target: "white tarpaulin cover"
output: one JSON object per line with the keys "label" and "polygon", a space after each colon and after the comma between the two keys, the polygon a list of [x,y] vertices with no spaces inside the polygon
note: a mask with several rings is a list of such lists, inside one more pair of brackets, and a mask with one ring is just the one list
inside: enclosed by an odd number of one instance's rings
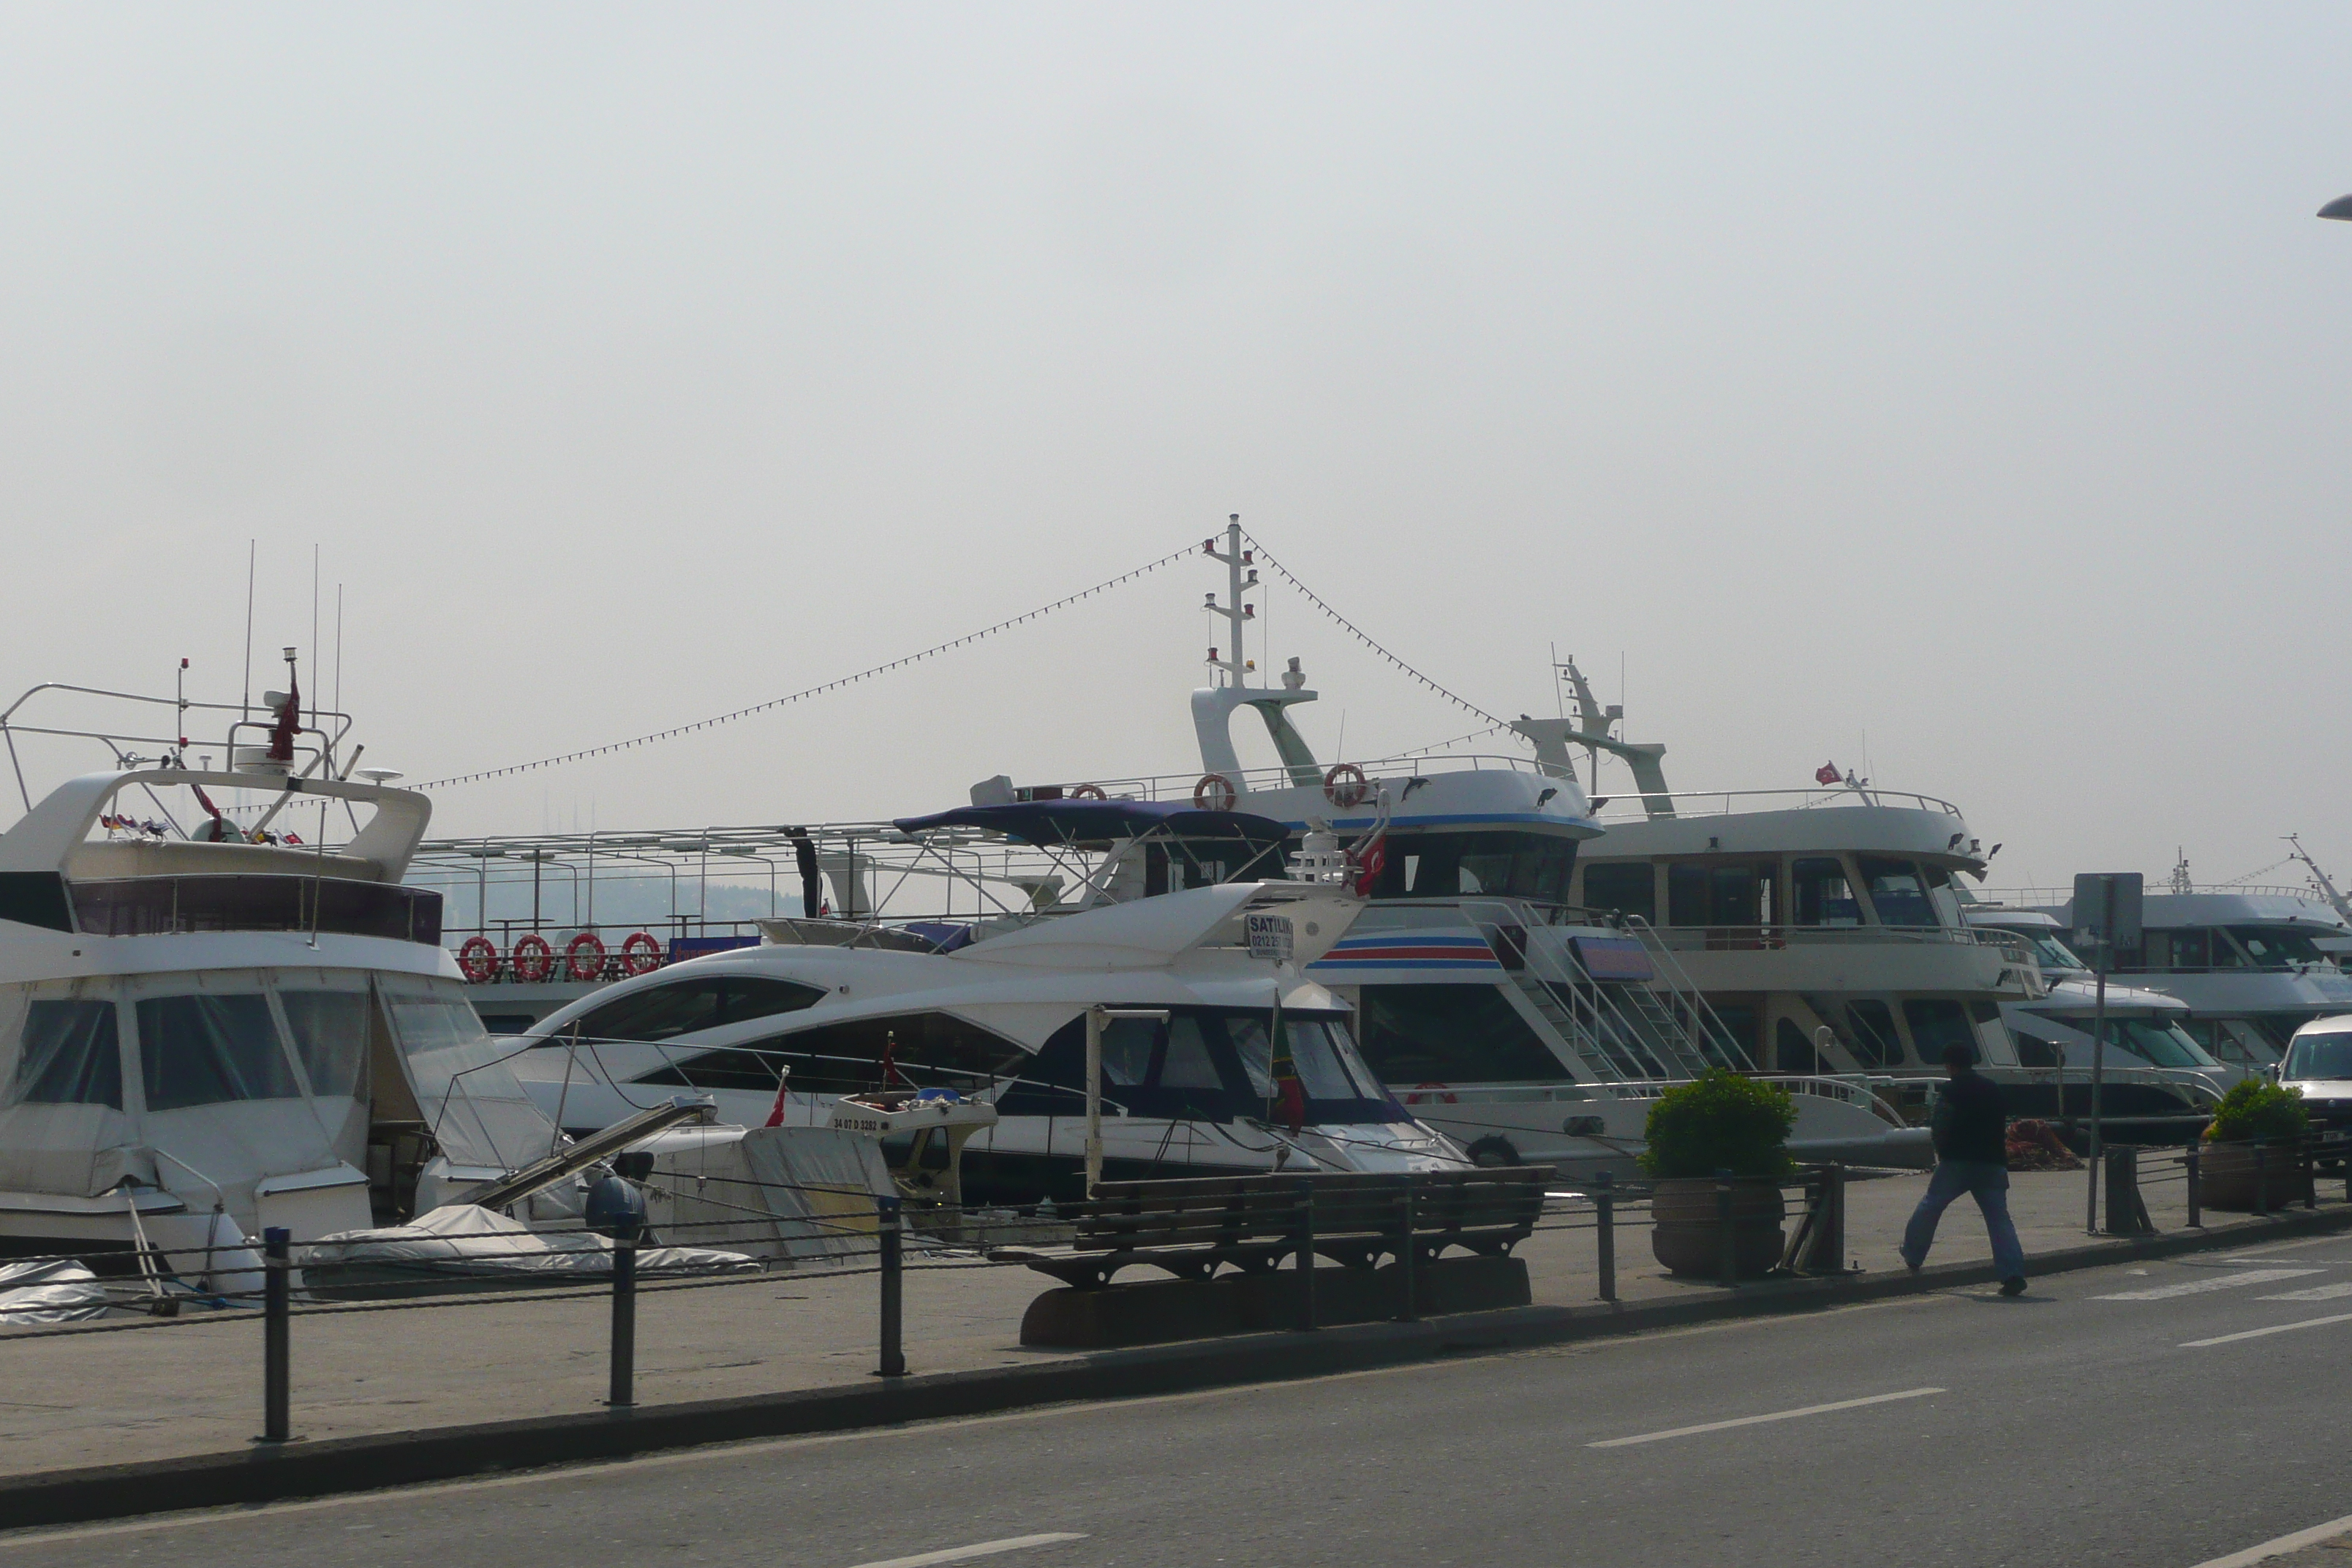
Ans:
{"label": "white tarpaulin cover", "polygon": [[[469,1277],[509,1276],[521,1283],[611,1276],[612,1241],[586,1231],[535,1232],[522,1223],[478,1205],[456,1205],[436,1208],[405,1226],[335,1233],[298,1250],[298,1261],[310,1279],[321,1284],[340,1274]],[[638,1249],[636,1268],[639,1276],[757,1272],[761,1265],[740,1253],[697,1247],[653,1247]]]}
{"label": "white tarpaulin cover", "polygon": [[721,1244],[761,1258],[802,1260],[872,1254],[877,1245],[877,1196],[896,1194],[877,1139],[863,1134],[812,1127],[743,1128],[721,1125],[677,1129],[642,1146],[655,1154],[655,1173],[647,1186],[649,1217],[659,1235],[680,1242]]}
{"label": "white tarpaulin cover", "polygon": [[106,1317],[110,1309],[103,1288],[87,1266],[68,1260],[54,1259],[0,1264],[0,1326],[26,1326],[92,1320]]}

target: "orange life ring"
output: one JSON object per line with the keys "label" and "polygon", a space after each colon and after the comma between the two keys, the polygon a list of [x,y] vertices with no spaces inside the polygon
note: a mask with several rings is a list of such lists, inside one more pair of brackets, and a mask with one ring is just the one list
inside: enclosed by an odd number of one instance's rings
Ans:
{"label": "orange life ring", "polygon": [[1332,805],[1342,809],[1351,809],[1363,804],[1370,793],[1368,779],[1361,767],[1351,763],[1341,763],[1332,765],[1324,777],[1324,790]]}
{"label": "orange life ring", "polygon": [[640,931],[630,935],[622,944],[622,962],[630,974],[642,974],[649,973],[660,966],[662,960],[661,944],[647,932]]}
{"label": "orange life ring", "polygon": [[549,978],[554,967],[553,951],[544,938],[534,932],[517,939],[511,950],[510,958],[515,975],[520,980],[529,983],[542,982]]}
{"label": "orange life ring", "polygon": [[484,984],[495,977],[499,963],[499,951],[495,943],[486,937],[478,934],[467,939],[458,950],[457,963],[462,973],[470,984]]}
{"label": "orange life ring", "polygon": [[1071,788],[1067,794],[1067,798],[1074,800],[1107,800],[1107,795],[1100,785],[1090,784],[1083,784]]}
{"label": "orange life ring", "polygon": [[596,978],[602,973],[607,952],[601,940],[593,932],[584,931],[576,934],[566,946],[566,968],[571,978],[579,981],[589,981]]}
{"label": "orange life ring", "polygon": [[1227,811],[1234,809],[1239,796],[1234,784],[1222,774],[1212,773],[1203,775],[1196,784],[1192,796],[1194,806],[1201,810]]}
{"label": "orange life ring", "polygon": [[[1425,1081],[1415,1086],[1417,1089],[1435,1089],[1443,1091],[1434,1097],[1437,1102],[1446,1104],[1458,1104],[1458,1096],[1447,1090],[1447,1085],[1433,1081]],[[1410,1105],[1423,1103],[1423,1096],[1415,1093],[1406,1097],[1404,1103]]]}

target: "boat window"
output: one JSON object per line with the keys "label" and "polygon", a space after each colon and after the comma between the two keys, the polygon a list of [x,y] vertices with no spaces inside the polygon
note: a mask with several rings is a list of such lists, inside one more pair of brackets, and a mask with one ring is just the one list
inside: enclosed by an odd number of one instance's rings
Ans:
{"label": "boat window", "polygon": [[1576,851],[1576,841],[1555,835],[1507,830],[1440,832],[1417,830],[1392,837],[1374,897],[1456,897],[1470,894],[1519,897],[1540,902],[1565,903]]}
{"label": "boat window", "polygon": [[1712,910],[1709,924],[1724,926],[1747,926],[1762,924],[1769,919],[1769,873],[1759,877],[1756,866],[1717,866],[1712,872]]}
{"label": "boat window", "polygon": [[394,994],[386,998],[404,1052],[413,1057],[423,1053],[487,1042],[488,1036],[478,1016],[467,1002],[444,998]]}
{"label": "boat window", "polygon": [[[881,1087],[883,1051],[889,1045],[900,1078],[919,1087],[947,1087],[964,1089],[1022,1072],[1027,1053],[1014,1042],[948,1013],[935,1011],[838,1021],[760,1039],[747,1047],[789,1068],[793,1089],[812,1093],[848,1093]],[[684,1084],[676,1066],[638,1079],[641,1083]],[[765,1087],[773,1089],[775,1079],[770,1075]]]}
{"label": "boat window", "polygon": [[1156,1021],[1139,1018],[1114,1018],[1107,1021],[1102,1030],[1101,1060],[1105,1084],[1137,1088],[1146,1081],[1160,1027]]}
{"label": "boat window", "polygon": [[1858,865],[1881,925],[1902,927],[1935,927],[1938,922],[1916,862],[1862,856]]}
{"label": "boat window", "polygon": [[1614,910],[1655,924],[1654,869],[1649,862],[1586,864],[1581,902],[1589,909]]}
{"label": "boat window", "polygon": [[[1367,1084],[1354,1084],[1344,1063],[1354,1052],[1347,1047],[1344,1030],[1335,1037],[1331,1028],[1320,1020],[1286,1016],[1282,1021],[1283,1036],[1296,1073],[1307,1100],[1348,1100],[1382,1098],[1380,1088],[1366,1070]],[[1267,1019],[1254,1016],[1229,1016],[1225,1021],[1228,1036],[1238,1052],[1255,1094],[1270,1099],[1275,1091]]]}
{"label": "boat window", "polygon": [[2158,1068],[2200,1068],[2212,1064],[2191,1038],[2173,1026],[2158,1024],[2149,1020],[2111,1017],[2107,1021],[2107,1043],[2129,1051]]}
{"label": "boat window", "polygon": [[1853,1039],[1853,1052],[1858,1063],[1865,1068],[1886,1068],[1903,1064],[1904,1051],[1889,1005],[1880,1000],[1865,999],[1851,1003],[1846,1011]]}
{"label": "boat window", "polygon": [[2020,1065],[2026,1068],[2055,1068],[2059,1064],[2059,1049],[2050,1042],[2021,1034],[2015,1037]]}
{"label": "boat window", "polygon": [[[802,1010],[823,999],[825,994],[821,988],[772,978],[740,975],[706,975],[675,980],[623,996],[593,1009],[575,1021],[583,1038],[641,1042],[658,1041],[698,1030]],[[571,1026],[558,1032],[568,1036]]]}
{"label": "boat window", "polygon": [[[778,1089],[782,1074],[776,1054],[749,1047],[728,1047],[699,1052],[682,1058],[662,1072],[639,1079],[638,1082],[657,1082],[700,1089],[745,1089],[772,1094]],[[811,1086],[799,1082],[799,1073],[794,1073],[795,1087],[806,1089]]]}
{"label": "boat window", "polygon": [[315,1096],[357,1096],[366,1057],[369,1003],[365,993],[353,991],[280,990],[279,996],[299,1057]]}
{"label": "boat window", "polygon": [[122,1109],[121,1070],[114,1003],[105,1001],[57,999],[30,1001],[21,1034],[15,1074],[8,1094],[8,1103],[93,1104]]}
{"label": "boat window", "polygon": [[1710,862],[1676,863],[1667,868],[1669,923],[1675,926],[1748,927],[1769,923],[1772,919],[1774,868],[1771,864]]}
{"label": "boat window", "polygon": [[2352,1079],[2352,1033],[2337,1032],[2324,1034],[2305,1034],[2296,1038],[2290,1049],[2280,1075],[2284,1080]]}
{"label": "boat window", "polygon": [[1813,1074],[1825,1070],[1818,1051],[1801,1027],[1792,1019],[1783,1016],[1777,1020],[1775,1031],[1775,1066],[1780,1072]]}
{"label": "boat window", "polygon": [[1675,926],[1704,926],[1709,923],[1709,880],[1706,867],[1696,864],[1675,864],[1667,867],[1668,923]]}
{"label": "boat window", "polygon": [[2325,961],[2310,934],[2289,927],[2229,927],[2230,932],[2248,955],[2252,967],[2277,970],[2299,964],[2312,964]]}
{"label": "boat window", "polygon": [[1169,1024],[1164,1055],[1154,1086],[1170,1089],[1223,1089],[1224,1084],[1203,1037],[1198,1018],[1180,1015]]}
{"label": "boat window", "polygon": [[237,1100],[299,1098],[300,1091],[285,1054],[266,996],[252,994],[199,994],[142,998],[136,1005],[146,1109],[158,1111]]}
{"label": "boat window", "polygon": [[1497,986],[1424,984],[1361,986],[1359,1005],[1363,1053],[1381,1081],[1397,1089],[1435,1084],[1555,1081],[1570,1075]]}
{"label": "boat window", "polygon": [[1942,1064],[1947,1048],[1956,1045],[1967,1047],[1971,1063],[1980,1059],[1980,1052],[1967,1013],[1958,1001],[1938,998],[1906,998],[1902,1008],[1919,1059],[1930,1064]]}
{"label": "boat window", "polygon": [[1800,858],[1791,864],[1794,923],[1802,926],[1849,927],[1862,924],[1860,905],[1842,861],[1834,858]]}
{"label": "boat window", "polygon": [[2039,967],[2048,973],[2082,972],[2085,967],[2081,958],[2047,929],[2029,929],[2021,931],[2011,928],[1996,928],[2009,935],[2021,937],[2027,944]]}
{"label": "boat window", "polygon": [[2202,929],[2148,930],[2144,932],[2144,966],[2151,971],[2200,970],[2210,967],[2213,947],[2210,933]]}

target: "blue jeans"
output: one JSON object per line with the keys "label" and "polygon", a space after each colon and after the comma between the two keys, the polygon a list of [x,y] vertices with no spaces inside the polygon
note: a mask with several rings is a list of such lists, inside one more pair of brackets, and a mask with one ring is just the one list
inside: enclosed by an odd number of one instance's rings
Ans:
{"label": "blue jeans", "polygon": [[1901,1250],[1906,1262],[1914,1267],[1924,1265],[1943,1211],[1963,1193],[1973,1194],[1984,1218],[1991,1244],[1994,1263],[2002,1279],[2023,1277],[2024,1258],[2008,1207],[2009,1173],[2004,1164],[1971,1160],[1943,1160],[1936,1166],[1927,1191],[1906,1226]]}

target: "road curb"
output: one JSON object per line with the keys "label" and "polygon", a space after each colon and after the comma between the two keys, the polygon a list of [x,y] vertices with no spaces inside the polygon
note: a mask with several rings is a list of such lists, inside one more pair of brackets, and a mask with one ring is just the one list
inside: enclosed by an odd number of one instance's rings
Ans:
{"label": "road curb", "polygon": [[[1084,1401],[1118,1399],[1306,1378],[1739,1319],[1863,1303],[1996,1281],[1997,1270],[1985,1261],[1892,1274],[1760,1282],[1729,1292],[1646,1303],[1517,1308],[1406,1323],[1365,1324],[1306,1333],[1270,1333],[1108,1352],[1044,1365],[916,1375],[888,1382],[406,1431],[121,1465],[45,1471],[0,1478],[0,1521],[12,1530],[354,1492],[726,1442],[844,1432]],[[2030,1260],[2035,1277],[2352,1228],[2352,1205],[2044,1252]]]}

